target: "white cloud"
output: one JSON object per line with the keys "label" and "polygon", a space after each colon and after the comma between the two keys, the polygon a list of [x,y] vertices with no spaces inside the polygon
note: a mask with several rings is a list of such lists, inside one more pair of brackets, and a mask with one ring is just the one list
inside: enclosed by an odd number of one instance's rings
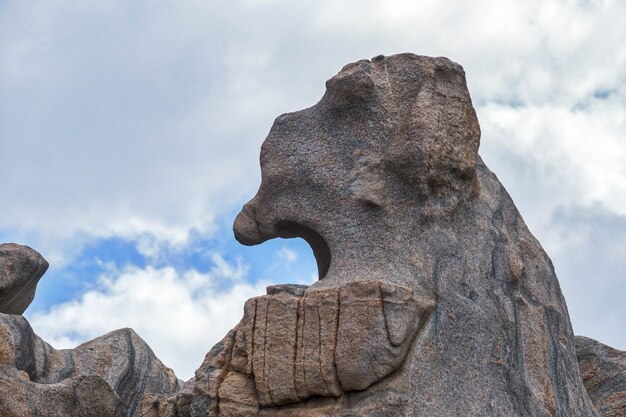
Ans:
{"label": "white cloud", "polygon": [[113,269],[100,277],[96,288],[83,294],[79,299],[54,306],[50,311],[36,314],[30,318],[31,325],[42,338],[58,348],[68,348],[118,328],[131,327],[149,344],[160,359],[175,370],[178,377],[186,380],[191,377],[202,361],[207,351],[241,320],[245,300],[265,293],[266,282],[251,284],[243,280],[247,272],[247,266],[240,262],[230,264],[218,255],[213,255],[214,267],[209,273],[201,273],[193,269],[177,270],[171,267],[155,268],[126,267],[120,270]]}
{"label": "white cloud", "polygon": [[298,258],[298,253],[295,251],[286,247],[281,247],[278,251],[278,257],[284,262],[288,264],[290,264],[296,262]]}
{"label": "white cloud", "polygon": [[[226,39],[196,31],[205,27],[194,10],[197,5],[187,4],[185,13],[167,7],[142,9],[123,2],[105,2],[97,7],[81,7],[69,1],[31,7],[17,3],[6,4],[0,19],[0,50],[5,64],[0,66],[0,106],[3,110],[0,137],[0,193],[4,196],[0,204],[0,227],[14,239],[37,246],[52,263],[69,262],[85,241],[108,237],[131,239],[144,235],[151,237],[153,245],[182,246],[193,231],[208,236],[214,231],[216,217],[230,209],[254,190],[258,176],[257,147],[264,133],[251,133],[249,120],[255,120],[252,110],[242,119],[237,112],[246,111],[247,96],[228,89],[240,79],[224,82],[231,65],[219,54]],[[212,8],[199,9],[206,16]],[[202,52],[195,47],[206,45]]]}
{"label": "white cloud", "polygon": [[[626,89],[621,89],[605,99],[592,98],[584,107],[572,108],[547,104],[514,107],[493,103],[479,107],[478,111],[483,129],[483,153],[496,173],[509,179],[524,177],[528,173],[518,171],[520,167],[504,163],[496,158],[498,155],[507,154],[534,166],[542,175],[538,182],[531,187],[525,184],[526,192],[533,193],[538,188],[556,189],[548,200],[538,203],[553,206],[576,204],[589,205],[599,201],[612,212],[626,215],[626,144],[623,136],[626,132]],[[522,200],[531,204],[536,204],[530,195]]]}
{"label": "white cloud", "polygon": [[626,216],[616,214],[599,204],[588,206],[561,207],[554,212],[550,226],[550,232],[560,243],[551,253],[569,309],[575,332],[597,339],[605,343],[626,350],[626,332],[622,331],[626,314],[626,305],[623,300],[626,289],[626,277],[624,265],[626,250]]}

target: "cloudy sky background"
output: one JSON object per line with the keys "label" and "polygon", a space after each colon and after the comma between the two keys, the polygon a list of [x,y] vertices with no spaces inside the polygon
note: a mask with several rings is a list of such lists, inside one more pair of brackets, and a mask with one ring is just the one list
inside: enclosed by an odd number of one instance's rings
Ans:
{"label": "cloudy sky background", "polygon": [[121,327],[133,327],[182,379],[190,378],[205,354],[241,317],[244,299],[263,293],[267,283],[313,281],[317,271],[310,249],[302,240],[277,240],[252,248],[240,247],[232,237],[231,224],[241,205],[254,194],[260,180],[258,150],[276,115],[312,105],[324,94],[324,83],[346,63],[383,54],[406,52],[448,57],[464,66],[482,129],[481,156],[509,190],[529,226],[552,257],[567,301],[575,331],[626,351],[626,1],[301,1],[271,0],[205,1],[56,1],[40,2],[0,0],[0,240],[28,244],[42,253],[52,264],[26,314],[37,333],[61,349]]}

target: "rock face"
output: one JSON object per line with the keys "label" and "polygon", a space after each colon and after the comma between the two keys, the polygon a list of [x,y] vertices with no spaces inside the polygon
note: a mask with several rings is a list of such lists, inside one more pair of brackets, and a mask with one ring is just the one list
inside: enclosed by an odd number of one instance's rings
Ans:
{"label": "rock face", "polygon": [[258,193],[245,205],[234,224],[235,237],[245,245],[257,245],[269,239],[301,237],[310,244],[318,264],[320,280],[308,287],[292,286],[269,287],[267,295],[247,301],[242,322],[208,353],[204,362],[179,395],[167,398],[150,396],[142,403],[142,416],[431,416],[527,416],[592,417],[598,415],[584,388],[577,364],[574,340],[566,306],[550,260],[526,226],[507,192],[478,156],[480,130],[461,66],[446,59],[403,54],[387,57],[381,56],[347,65],[327,82],[324,97],[313,107],[278,117],[261,149],[262,182]]}
{"label": "rock face", "polygon": [[626,353],[612,348],[594,340],[585,337],[577,336],[575,340],[579,365],[585,387],[591,399],[602,417],[626,417]]}
{"label": "rock face", "polygon": [[34,297],[37,283],[48,268],[48,263],[41,255],[29,247],[10,243],[0,244],[0,313],[11,314],[22,314],[30,304]]}

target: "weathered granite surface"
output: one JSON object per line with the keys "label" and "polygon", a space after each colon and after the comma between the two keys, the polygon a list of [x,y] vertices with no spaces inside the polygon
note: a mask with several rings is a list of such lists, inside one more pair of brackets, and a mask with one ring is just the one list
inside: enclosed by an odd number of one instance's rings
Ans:
{"label": "weathered granite surface", "polygon": [[0,313],[13,314],[22,314],[31,303],[35,295],[36,286],[40,279],[48,268],[48,263],[40,254],[29,247],[11,243],[4,243],[0,245]]}
{"label": "weathered granite surface", "polygon": [[602,417],[626,417],[626,353],[612,348],[592,339],[580,336],[576,336],[575,340],[577,352],[577,356],[584,385],[591,399]]}
{"label": "weathered granite surface", "polygon": [[480,130],[461,66],[447,59],[404,54],[387,57],[381,56],[347,65],[327,82],[324,97],[311,108],[277,117],[261,149],[262,182],[258,193],[245,205],[234,224],[235,238],[249,246],[274,238],[302,237],[312,246],[321,279],[309,287],[285,286],[267,289],[269,294],[247,301],[242,321],[209,352],[195,376],[177,396],[147,396],[142,405],[141,416],[347,416],[527,416],[592,417],[598,415],[582,384],[568,312],[550,259],[529,231],[505,189],[478,156]]}

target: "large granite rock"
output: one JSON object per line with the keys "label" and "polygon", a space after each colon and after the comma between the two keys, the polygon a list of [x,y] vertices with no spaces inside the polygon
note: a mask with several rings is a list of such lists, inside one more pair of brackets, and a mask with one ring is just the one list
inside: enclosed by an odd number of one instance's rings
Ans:
{"label": "large granite rock", "polygon": [[147,393],[173,394],[178,390],[178,381],[173,372],[159,361],[146,343],[132,329],[123,329],[112,332],[69,350],[56,350],[37,336],[23,316],[0,314],[0,417],[64,417],[68,416],[83,417],[135,417],[141,398]]}
{"label": "large granite rock", "polygon": [[575,339],[578,361],[584,385],[591,399],[602,417],[626,417],[626,353],[612,348],[590,338],[578,336]]}
{"label": "large granite rock", "polygon": [[13,314],[22,314],[30,304],[35,296],[36,286],[40,279],[48,268],[48,263],[40,254],[29,247],[11,243],[4,243],[0,245],[0,313]]}
{"label": "large granite rock", "polygon": [[147,396],[142,405],[141,416],[373,416],[529,416],[590,417],[598,416],[582,384],[568,312],[550,260],[531,234],[504,188],[478,156],[480,131],[461,66],[446,59],[403,54],[387,57],[380,56],[348,65],[326,83],[326,93],[314,107],[278,117],[261,149],[262,182],[258,193],[242,210],[234,224],[235,237],[245,245],[257,245],[269,239],[301,237],[310,244],[318,264],[320,280],[309,287],[289,286],[269,287],[267,295],[247,301],[242,322],[208,353],[203,364],[177,397]]}

